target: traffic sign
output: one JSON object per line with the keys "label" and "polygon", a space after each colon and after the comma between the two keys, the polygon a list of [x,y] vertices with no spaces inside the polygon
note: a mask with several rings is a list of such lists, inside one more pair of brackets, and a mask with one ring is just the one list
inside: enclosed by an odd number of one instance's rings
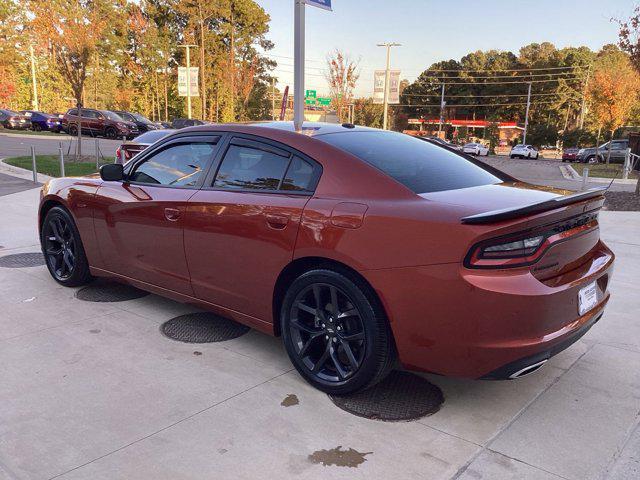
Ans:
{"label": "traffic sign", "polygon": [[317,99],[317,103],[320,105],[325,106],[329,106],[331,103],[331,98],[325,97],[318,97]]}
{"label": "traffic sign", "polygon": [[315,98],[306,98],[305,101],[305,105],[316,105],[317,102]]}
{"label": "traffic sign", "polygon": [[317,91],[315,90],[306,90],[305,93],[305,97],[308,98],[316,98],[317,96]]}
{"label": "traffic sign", "polygon": [[308,5],[314,6],[328,10],[332,10],[331,5],[331,0],[305,0],[305,3]]}

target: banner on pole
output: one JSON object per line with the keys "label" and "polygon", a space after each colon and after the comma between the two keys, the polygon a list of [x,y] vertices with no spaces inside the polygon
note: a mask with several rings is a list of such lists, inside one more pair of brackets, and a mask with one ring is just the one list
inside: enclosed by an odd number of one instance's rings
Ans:
{"label": "banner on pole", "polygon": [[[190,67],[190,93],[189,91],[191,97],[199,97],[199,67]],[[187,67],[178,67],[178,92],[179,96],[183,97],[187,96]]]}
{"label": "banner on pole", "polygon": [[305,0],[305,4],[321,8],[327,10],[332,11],[331,0]]}
{"label": "banner on pole", "polygon": [[[374,104],[384,104],[384,93],[386,70],[376,70],[374,73],[374,92],[373,96]],[[389,104],[399,104],[399,94],[400,78],[401,70],[390,70],[388,101]]]}
{"label": "banner on pole", "polygon": [[279,116],[280,121],[284,121],[286,114],[286,109],[287,109],[289,86],[287,85],[284,90],[283,95],[281,107],[280,118]]}

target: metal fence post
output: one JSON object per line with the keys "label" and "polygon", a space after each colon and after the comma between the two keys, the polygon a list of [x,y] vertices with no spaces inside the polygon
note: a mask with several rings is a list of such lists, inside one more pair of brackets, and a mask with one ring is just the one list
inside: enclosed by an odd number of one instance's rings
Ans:
{"label": "metal fence post", "polygon": [[31,145],[30,149],[31,149],[32,162],[33,178],[33,182],[37,184],[37,169],[36,160],[35,147]]}
{"label": "metal fence post", "polygon": [[632,149],[628,148],[626,150],[624,163],[623,168],[623,172],[622,178],[626,180],[628,177],[630,170],[631,150]]}
{"label": "metal fence post", "polygon": [[99,157],[99,140],[97,137],[95,140],[95,153],[96,165],[96,169],[99,169]]}
{"label": "metal fence post", "polygon": [[582,190],[586,190],[588,182],[589,170],[590,169],[586,167],[583,169],[582,186]]}
{"label": "metal fence post", "polygon": [[60,171],[60,177],[64,177],[65,175],[64,156],[63,151],[62,144],[60,141],[59,151]]}

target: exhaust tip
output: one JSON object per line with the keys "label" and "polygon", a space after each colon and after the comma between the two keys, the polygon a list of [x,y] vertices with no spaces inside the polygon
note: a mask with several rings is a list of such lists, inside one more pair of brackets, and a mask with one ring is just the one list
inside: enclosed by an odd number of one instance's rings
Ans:
{"label": "exhaust tip", "polygon": [[513,373],[509,377],[509,379],[514,379],[521,378],[528,375],[533,373],[541,368],[549,359],[546,359],[541,361],[527,366]]}

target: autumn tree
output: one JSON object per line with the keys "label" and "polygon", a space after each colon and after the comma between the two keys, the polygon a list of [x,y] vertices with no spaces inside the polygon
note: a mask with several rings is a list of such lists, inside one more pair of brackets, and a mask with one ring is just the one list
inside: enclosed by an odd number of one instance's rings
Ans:
{"label": "autumn tree", "polygon": [[[602,51],[598,58],[594,67],[593,79],[590,83],[588,92],[592,113],[598,125],[609,131],[611,141],[616,130],[624,124],[633,110],[637,106],[640,89],[640,80],[637,73],[633,68],[628,56],[617,48],[607,48]],[[610,153],[609,149],[606,160],[609,164]]]}
{"label": "autumn tree", "polygon": [[351,60],[350,56],[341,51],[336,48],[327,58],[327,69],[325,72],[325,77],[329,85],[332,104],[337,112],[341,123],[344,119],[344,107],[352,102],[354,90],[360,75],[358,68],[358,61]]}

